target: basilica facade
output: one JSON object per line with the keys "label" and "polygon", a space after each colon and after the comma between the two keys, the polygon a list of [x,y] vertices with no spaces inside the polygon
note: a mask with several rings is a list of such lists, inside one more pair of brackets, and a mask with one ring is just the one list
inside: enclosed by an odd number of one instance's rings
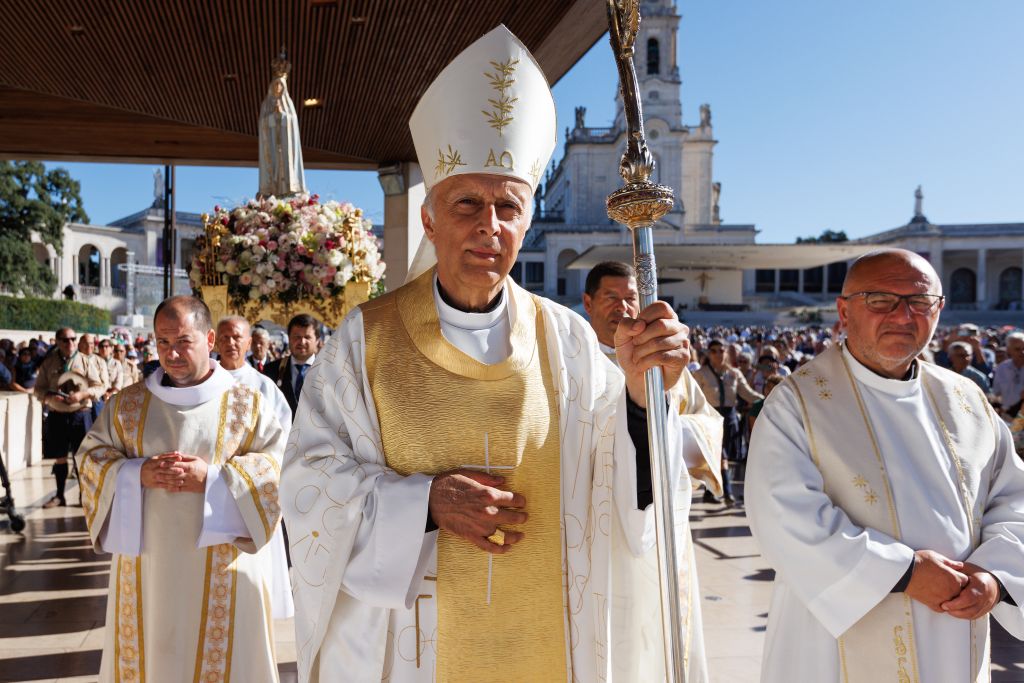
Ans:
{"label": "basilica facade", "polygon": [[[644,0],[641,9],[643,19],[636,43],[636,64],[648,145],[657,163],[653,180],[674,189],[676,207],[655,225],[655,241],[665,256],[689,251],[689,257],[675,264],[659,254],[659,295],[681,310],[769,309],[832,303],[841,288],[849,261],[875,245],[907,248],[928,257],[941,275],[950,310],[1019,310],[1024,300],[1024,223],[969,225],[932,224],[923,216],[921,188],[915,194],[913,216],[908,223],[849,242],[845,253],[837,261],[808,264],[810,245],[758,245],[755,225],[724,223],[721,216],[722,187],[713,174],[715,138],[710,104],[701,104],[692,120],[684,119],[679,66],[676,59],[680,18],[674,0]],[[572,306],[580,301],[588,267],[597,259],[582,256],[589,253],[631,261],[629,230],[607,218],[604,199],[623,184],[617,172],[626,134],[621,94],[617,94],[615,119],[609,127],[589,127],[584,108],[577,108],[573,125],[566,128],[562,158],[549,169],[538,192],[534,220],[512,275],[526,288]]]}

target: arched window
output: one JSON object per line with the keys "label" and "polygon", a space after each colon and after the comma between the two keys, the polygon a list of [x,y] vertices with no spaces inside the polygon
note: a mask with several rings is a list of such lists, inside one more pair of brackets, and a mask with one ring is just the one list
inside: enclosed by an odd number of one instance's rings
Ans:
{"label": "arched window", "polygon": [[580,275],[581,271],[572,271],[568,270],[568,265],[579,256],[575,250],[569,249],[564,249],[559,253],[558,260],[557,294],[577,301],[582,295],[580,284]]}
{"label": "arched window", "polygon": [[92,245],[86,244],[79,250],[78,271],[78,284],[83,286],[94,287],[100,287],[101,276],[100,269],[100,263],[101,259],[99,250]]}
{"label": "arched window", "polygon": [[660,50],[657,38],[650,38],[647,42],[647,75],[656,75],[660,73]]}
{"label": "arched window", "polygon": [[950,283],[950,292],[949,299],[951,304],[973,304],[976,300],[976,275],[970,268],[958,268],[952,272]]}
{"label": "arched window", "polygon": [[[127,272],[119,266],[127,264],[127,250],[121,246],[113,250],[110,259],[110,279],[111,287],[117,290],[122,290],[126,287],[127,281]],[[124,296],[124,291],[118,291],[117,295]]]}
{"label": "arched window", "polygon": [[999,307],[1002,309],[1009,308],[1012,303],[1021,301],[1022,289],[1022,269],[1019,267],[1008,267],[1002,271],[999,277]]}

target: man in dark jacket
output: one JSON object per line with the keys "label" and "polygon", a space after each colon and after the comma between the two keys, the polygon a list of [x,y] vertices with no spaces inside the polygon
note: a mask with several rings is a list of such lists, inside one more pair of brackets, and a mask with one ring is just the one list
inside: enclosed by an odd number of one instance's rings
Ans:
{"label": "man in dark jacket", "polygon": [[287,328],[289,341],[289,355],[268,363],[264,367],[263,373],[272,379],[284,394],[291,409],[293,417],[298,403],[306,373],[315,361],[320,339],[320,326],[316,319],[307,314],[300,314],[290,320]]}

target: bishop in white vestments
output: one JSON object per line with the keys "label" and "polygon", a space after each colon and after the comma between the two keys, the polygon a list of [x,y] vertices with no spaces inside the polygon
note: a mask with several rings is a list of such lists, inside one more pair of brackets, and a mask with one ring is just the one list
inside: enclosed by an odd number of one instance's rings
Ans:
{"label": "bishop in white vestments", "polygon": [[891,249],[867,254],[852,265],[837,304],[847,341],[828,350],[782,383],[767,400],[752,435],[747,474],[748,518],[763,555],[776,570],[761,680],[772,683],[799,681],[874,683],[881,681],[988,681],[990,677],[989,614],[1018,639],[1024,632],[1024,527],[1024,470],[1014,451],[1011,436],[976,385],[967,378],[916,358],[933,334],[943,302],[940,282],[928,261],[910,252]]}
{"label": "bishop in white vestments", "polygon": [[254,554],[271,539],[279,520],[278,485],[284,438],[278,419],[257,391],[236,382],[227,371],[208,358],[215,338],[205,303],[191,297],[175,297],[158,306],[154,321],[161,367],[146,380],[121,390],[107,406],[79,449],[84,512],[95,549],[113,553],[100,680],[105,681],[278,681],[269,588],[263,562]]}
{"label": "bishop in white vestments", "polygon": [[[425,233],[436,252],[437,264],[394,292],[366,303],[345,318],[307,375],[290,440],[281,486],[295,572],[296,640],[300,681],[632,681],[664,678],[657,584],[632,579],[631,559],[648,556],[654,545],[653,511],[637,495],[651,483],[639,481],[632,431],[645,431],[643,371],[660,365],[669,387],[675,387],[689,357],[686,327],[660,302],[623,321],[615,338],[622,372],[607,360],[587,322],[564,307],[527,293],[508,278],[531,219],[534,190],[555,142],[554,106],[546,80],[527,49],[502,26],[477,41],[446,68],[422,98],[410,123],[428,191],[422,212]],[[688,553],[687,513],[692,489],[687,468],[716,455],[716,447],[692,438],[684,444],[679,392],[668,391],[668,431],[677,518],[677,547]],[[706,681],[703,648],[692,612],[687,611],[689,681]],[[679,557],[682,587],[694,586],[686,558]],[[623,608],[630,602],[649,606],[643,613]]]}

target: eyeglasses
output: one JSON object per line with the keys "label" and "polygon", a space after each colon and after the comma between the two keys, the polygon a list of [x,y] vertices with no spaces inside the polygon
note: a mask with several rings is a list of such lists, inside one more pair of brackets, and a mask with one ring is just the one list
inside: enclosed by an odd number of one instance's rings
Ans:
{"label": "eyeglasses", "polygon": [[73,336],[71,337],[58,337],[57,340],[59,342],[72,342],[72,343],[76,341],[77,337]]}
{"label": "eyeglasses", "polygon": [[856,297],[863,297],[866,308],[873,313],[886,314],[895,311],[902,301],[905,301],[912,312],[924,315],[931,313],[945,300],[943,295],[920,294],[902,295],[886,292],[859,292],[839,297],[846,300]]}

